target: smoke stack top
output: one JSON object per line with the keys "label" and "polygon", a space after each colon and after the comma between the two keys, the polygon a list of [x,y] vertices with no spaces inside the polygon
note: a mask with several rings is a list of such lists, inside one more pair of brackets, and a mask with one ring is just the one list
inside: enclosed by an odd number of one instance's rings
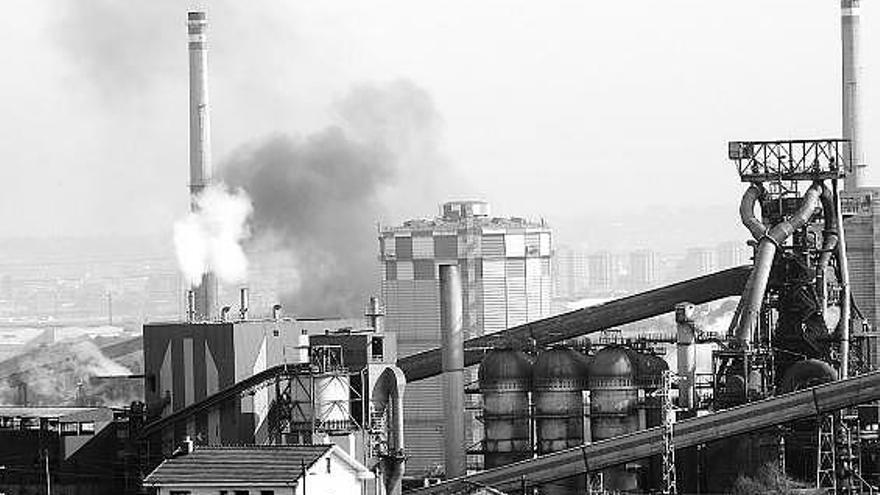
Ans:
{"label": "smoke stack top", "polygon": [[845,180],[845,189],[850,190],[875,184],[868,184],[866,156],[863,147],[863,125],[862,112],[863,104],[861,83],[863,70],[861,59],[860,6],[860,0],[841,0],[842,79],[842,131],[843,137],[851,141],[852,168]]}

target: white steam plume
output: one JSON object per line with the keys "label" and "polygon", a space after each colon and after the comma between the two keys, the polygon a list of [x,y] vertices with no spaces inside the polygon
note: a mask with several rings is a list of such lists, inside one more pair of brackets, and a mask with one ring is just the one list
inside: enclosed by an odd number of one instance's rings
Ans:
{"label": "white steam plume", "polygon": [[246,192],[240,188],[231,190],[223,184],[214,184],[205,189],[196,199],[197,211],[191,212],[184,218],[174,224],[174,240],[177,257],[180,268],[189,283],[195,285],[200,284],[202,275],[210,271],[216,274],[221,281],[228,283],[238,282],[245,278],[247,267],[247,259],[240,243],[249,236],[248,221],[253,209],[251,201]]}

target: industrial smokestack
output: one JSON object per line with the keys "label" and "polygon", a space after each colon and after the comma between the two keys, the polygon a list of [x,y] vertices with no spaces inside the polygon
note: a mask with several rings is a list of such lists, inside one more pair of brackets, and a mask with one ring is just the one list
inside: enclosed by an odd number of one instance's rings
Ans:
{"label": "industrial smokestack", "polygon": [[380,324],[381,319],[384,315],[380,307],[378,298],[370,295],[367,309],[364,315],[368,318],[369,325],[372,330],[377,332],[381,331]]}
{"label": "industrial smokestack", "polygon": [[240,290],[240,307],[239,312],[241,320],[246,320],[247,318],[249,302],[249,295],[248,288],[242,287]]}
{"label": "industrial smokestack", "polygon": [[445,417],[445,471],[446,479],[452,479],[466,474],[464,411],[464,393],[463,310],[462,285],[458,265],[439,265],[440,283],[440,297],[443,381],[446,408]]}
{"label": "industrial smokestack", "polygon": [[862,146],[863,142],[862,138],[863,134],[861,112],[862,107],[861,80],[862,72],[861,53],[860,16],[860,0],[841,0],[842,74],[842,131],[843,137],[851,141],[852,170],[845,179],[845,189],[851,191],[857,188],[867,186],[867,167],[866,160]]}
{"label": "industrial smokestack", "polygon": [[[208,105],[207,74],[207,42],[206,35],[207,21],[205,12],[188,12],[188,32],[190,111],[190,192],[191,208],[194,212],[198,210],[197,198],[211,182],[210,137],[210,129]],[[209,271],[202,275],[200,284],[193,288],[195,292],[195,318],[199,320],[207,320],[212,318],[216,311],[217,299],[217,277]]]}

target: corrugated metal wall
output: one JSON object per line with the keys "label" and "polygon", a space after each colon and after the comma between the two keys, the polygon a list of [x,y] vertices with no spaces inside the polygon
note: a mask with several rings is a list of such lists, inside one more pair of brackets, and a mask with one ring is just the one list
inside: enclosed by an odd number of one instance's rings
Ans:
{"label": "corrugated metal wall", "polygon": [[454,260],[459,258],[458,249],[458,236],[445,234],[443,235],[437,235],[433,238],[434,246],[434,255],[436,259]]}
{"label": "corrugated metal wall", "polygon": [[482,289],[483,311],[483,333],[490,333],[506,329],[507,319],[506,288],[505,273],[506,261],[502,259],[498,260],[483,259],[483,285]]}
{"label": "corrugated metal wall", "polygon": [[416,259],[430,259],[434,258],[434,238],[430,234],[426,235],[414,235],[412,238],[412,256]]}
{"label": "corrugated metal wall", "polygon": [[525,268],[525,258],[508,258],[505,263],[505,282],[507,298],[507,321],[506,328],[520,325],[527,322],[527,302]]}
{"label": "corrugated metal wall", "polygon": [[544,314],[542,311],[542,275],[541,258],[526,258],[525,263],[527,310],[527,318],[529,321],[541,318]]}
{"label": "corrugated metal wall", "polygon": [[505,238],[504,234],[484,234],[482,237],[481,247],[482,251],[482,258],[505,257]]}

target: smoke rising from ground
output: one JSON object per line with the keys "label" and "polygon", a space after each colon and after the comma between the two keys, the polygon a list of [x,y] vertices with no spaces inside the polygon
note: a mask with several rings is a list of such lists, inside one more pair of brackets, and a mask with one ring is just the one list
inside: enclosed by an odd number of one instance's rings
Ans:
{"label": "smoke rising from ground", "polygon": [[290,282],[284,305],[296,314],[318,316],[362,314],[366,298],[377,291],[377,222],[391,206],[406,205],[404,210],[416,214],[433,209],[440,198],[434,178],[445,171],[446,165],[438,149],[440,119],[428,94],[411,82],[400,80],[380,85],[366,85],[355,88],[334,107],[339,124],[304,136],[277,134],[239,148],[222,165],[221,172],[226,182],[247,191],[253,202],[252,230],[255,243],[269,246],[292,259],[299,276]]}
{"label": "smoke rising from ground", "polygon": [[174,243],[179,266],[190,285],[198,285],[204,272],[212,271],[224,282],[235,283],[245,279],[247,271],[247,260],[240,243],[248,237],[247,220],[253,210],[247,193],[240,189],[229,190],[224,184],[215,184],[205,189],[196,199],[198,208],[174,224]]}
{"label": "smoke rising from ground", "polygon": [[[88,397],[87,403],[109,405],[127,405],[131,400],[139,399],[136,382],[125,386],[104,384],[94,378],[98,376],[118,376],[131,374],[131,370],[106,357],[94,343],[87,339],[60,341],[53,344],[34,348],[22,355],[18,361],[18,368],[0,384],[0,402],[6,405],[18,403],[21,399],[21,384],[25,384],[27,389],[27,401],[29,405],[49,405],[53,406],[76,405],[78,392]],[[80,401],[86,401],[84,397],[80,397]]]}

